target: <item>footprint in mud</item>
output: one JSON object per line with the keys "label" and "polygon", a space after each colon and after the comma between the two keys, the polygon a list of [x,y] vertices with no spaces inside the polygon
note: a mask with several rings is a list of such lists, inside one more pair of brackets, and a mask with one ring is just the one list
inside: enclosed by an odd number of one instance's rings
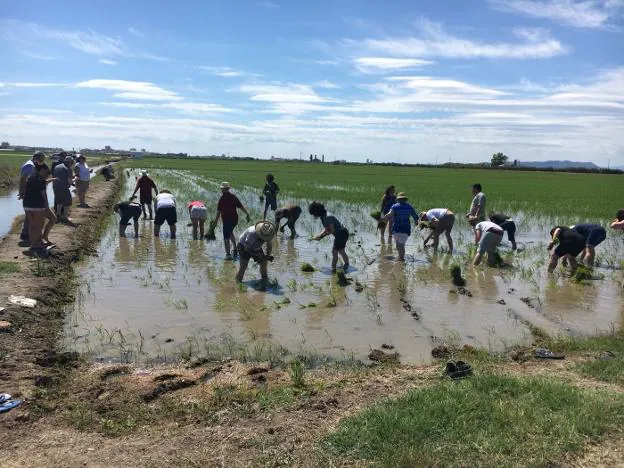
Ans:
{"label": "footprint in mud", "polygon": [[529,308],[534,309],[536,308],[534,304],[533,303],[533,299],[532,299],[528,297],[523,297],[519,299],[529,307]]}

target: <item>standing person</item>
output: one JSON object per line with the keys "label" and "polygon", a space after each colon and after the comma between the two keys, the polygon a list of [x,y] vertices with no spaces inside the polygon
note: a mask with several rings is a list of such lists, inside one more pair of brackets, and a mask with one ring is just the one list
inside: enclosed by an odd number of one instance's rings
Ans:
{"label": "standing person", "polygon": [[69,216],[72,203],[72,197],[70,189],[73,182],[72,170],[74,163],[72,156],[66,156],[62,164],[57,165],[54,170],[54,179],[53,186],[55,203],[56,217],[62,222],[68,224],[72,224],[72,220]]}
{"label": "standing person", "polygon": [[267,212],[270,207],[274,212],[277,208],[277,196],[280,191],[279,186],[275,183],[273,174],[269,173],[266,177],[266,183],[264,188],[263,193],[265,197],[265,205],[264,210],[263,219],[266,219]]}
{"label": "standing person", "polygon": [[279,226],[279,231],[283,233],[286,226],[288,226],[293,240],[296,236],[295,224],[299,217],[302,211],[300,207],[296,205],[290,205],[290,204],[279,208],[275,212],[275,223],[278,227],[280,224],[282,219],[286,219],[287,223],[280,227]]}
{"label": "standing person", "polygon": [[616,219],[611,222],[610,227],[613,229],[620,230],[624,230],[624,209],[619,209],[616,215]]}
{"label": "standing person", "polygon": [[424,240],[424,246],[426,246],[430,238],[433,237],[433,247],[436,252],[439,244],[439,237],[443,232],[445,235],[450,253],[453,253],[453,241],[451,235],[455,220],[455,215],[451,210],[444,208],[438,208],[436,209],[431,209],[426,212],[421,212],[420,220],[423,221],[428,222],[433,232]]}
{"label": "standing person", "polygon": [[585,244],[586,244],[581,257],[581,262],[587,266],[592,268],[595,257],[595,248],[606,239],[606,230],[601,226],[597,224],[578,224],[569,228],[578,233],[584,237],[586,241]]}
{"label": "standing person", "polygon": [[392,206],[390,210],[385,216],[381,218],[384,221],[392,220],[392,234],[396,244],[398,253],[398,260],[402,262],[405,260],[405,246],[408,239],[411,234],[411,227],[410,218],[414,219],[415,225],[418,225],[419,221],[418,215],[412,205],[408,203],[408,197],[401,191],[396,198],[397,203]]}
{"label": "standing person", "polygon": [[[395,192],[395,186],[390,184],[386,189],[381,199],[381,209],[380,207],[381,216],[383,217],[387,215],[392,207],[396,203],[397,199]],[[388,240],[391,241],[393,220],[394,219],[390,218],[387,223],[388,233]],[[384,243],[384,237],[386,226],[385,224],[380,230],[381,236],[381,242]]]}
{"label": "standing person", "polygon": [[215,226],[221,218],[222,220],[224,243],[226,254],[226,260],[232,260],[231,249],[231,245],[236,245],[236,240],[234,236],[234,230],[238,223],[238,214],[237,210],[239,209],[245,213],[247,222],[250,222],[250,214],[244,206],[236,196],[230,192],[231,187],[228,182],[222,182],[220,186],[222,194],[218,202],[216,216],[213,222]]}
{"label": "standing person", "polygon": [[576,257],[582,253],[586,246],[586,240],[584,236],[570,228],[562,226],[558,226],[550,230],[551,241],[548,245],[547,249],[551,251],[556,244],[557,246],[552,253],[547,272],[552,273],[556,269],[559,258],[563,257],[569,264],[571,269],[571,273],[574,273],[578,266]]}
{"label": "standing person", "polygon": [[313,238],[313,240],[319,240],[330,235],[334,235],[334,242],[332,250],[332,258],[331,271],[335,273],[339,254],[343,261],[343,269],[346,273],[349,267],[349,259],[346,250],[346,246],[349,236],[349,232],[335,216],[327,211],[324,205],[315,201],[309,205],[309,212],[312,216],[321,220],[324,230]]}
{"label": "standing person", "polygon": [[199,230],[199,238],[202,239],[204,238],[204,231],[205,223],[207,219],[208,215],[208,211],[204,203],[200,201],[191,201],[187,206],[192,225],[193,239],[197,241],[198,228]]}
{"label": "standing person", "polygon": [[141,205],[144,218],[145,220],[147,218],[146,207],[147,205],[149,212],[149,219],[153,220],[152,203],[153,201],[152,192],[157,195],[158,191],[157,187],[153,180],[149,176],[148,171],[144,170],[141,173],[141,177],[137,179],[136,187],[132,195],[133,198],[139,190],[139,200]]}
{"label": "standing person", "polygon": [[[18,201],[23,199],[27,180],[34,171],[36,167],[44,164],[45,158],[45,154],[39,151],[34,154],[32,158],[21,166],[20,173],[20,180],[18,194]],[[24,245],[29,242],[29,225],[28,216],[25,216],[22,228],[20,235],[20,239]]]}
{"label": "standing person", "polygon": [[138,221],[142,212],[140,203],[132,201],[122,201],[113,206],[114,212],[119,214],[121,218],[119,224],[119,237],[125,237],[125,232],[131,218],[133,221],[135,238],[139,238]]}
{"label": "standing person", "polygon": [[512,218],[504,214],[491,212],[489,216],[490,221],[500,226],[503,231],[507,233],[508,240],[512,243],[512,250],[516,250],[517,246],[515,238],[516,228],[516,224]]}
{"label": "standing person", "polygon": [[483,255],[487,252],[488,256],[488,265],[493,266],[495,262],[494,256],[496,252],[496,248],[501,244],[503,236],[503,230],[496,224],[490,221],[482,221],[475,226],[475,242],[478,246],[477,252],[472,263],[476,266],[481,263]]}
{"label": "standing person", "polygon": [[472,187],[473,200],[472,201],[470,210],[467,214],[467,218],[470,225],[474,227],[480,222],[485,221],[486,217],[486,195],[482,192],[482,188],[481,184],[474,184]]}
{"label": "standing person", "polygon": [[160,236],[160,227],[164,224],[165,220],[169,226],[171,239],[176,239],[176,231],[177,215],[175,197],[167,190],[161,190],[154,201],[155,207],[154,234],[155,238]]}
{"label": "standing person", "polygon": [[79,203],[78,207],[83,208],[89,208],[88,204],[86,202],[86,194],[88,190],[90,182],[91,174],[94,171],[88,167],[86,160],[86,156],[79,154],[77,157],[77,162],[74,168],[74,172],[76,177],[75,182]]}
{"label": "standing person", "polygon": [[[48,237],[50,232],[56,221],[56,217],[49,207],[46,185],[54,179],[49,179],[50,173],[49,167],[45,164],[37,164],[26,182],[23,191],[23,206],[28,220],[30,247],[31,251],[39,251],[51,244]],[[47,225],[44,225],[47,218]]]}
{"label": "standing person", "polygon": [[[242,281],[250,260],[252,259],[259,264],[261,276],[261,281],[268,282],[268,275],[267,268],[268,262],[273,260],[272,251],[272,241],[276,233],[276,226],[272,223],[268,221],[260,221],[255,225],[248,228],[240,236],[237,247],[240,257],[240,263],[239,270],[236,276],[236,280],[239,284]],[[266,243],[266,253],[261,249]]]}

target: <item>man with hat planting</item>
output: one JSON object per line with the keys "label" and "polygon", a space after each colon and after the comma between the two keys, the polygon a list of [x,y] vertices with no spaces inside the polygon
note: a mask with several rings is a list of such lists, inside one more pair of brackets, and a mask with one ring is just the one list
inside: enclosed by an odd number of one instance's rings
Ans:
{"label": "man with hat planting", "polygon": [[397,195],[397,201],[386,215],[381,218],[382,221],[393,221],[392,228],[392,233],[397,247],[398,255],[398,260],[402,262],[405,260],[405,246],[408,239],[411,234],[411,227],[410,218],[413,218],[416,226],[419,224],[419,218],[415,210],[412,205],[408,203],[408,197],[402,192]]}
{"label": "man with hat planting", "polygon": [[[272,250],[272,241],[276,233],[276,226],[272,223],[268,221],[260,221],[255,225],[248,228],[241,235],[238,242],[237,249],[240,256],[240,263],[239,270],[236,276],[236,281],[240,283],[242,281],[250,260],[252,259],[259,264],[262,282],[268,281],[267,265],[269,261],[273,261]],[[266,253],[262,248],[266,243]]]}
{"label": "man with hat planting", "polygon": [[133,198],[138,190],[139,192],[139,200],[142,208],[144,219],[147,218],[146,210],[145,208],[147,205],[149,212],[149,219],[153,220],[152,201],[153,203],[152,192],[158,194],[157,186],[151,178],[146,170],[141,171],[141,177],[137,181],[136,186],[131,198]]}
{"label": "man with hat planting", "polygon": [[228,182],[221,182],[220,187],[222,194],[218,202],[217,209],[217,214],[212,225],[216,225],[220,219],[222,219],[224,243],[226,254],[226,260],[232,260],[231,249],[231,244],[236,245],[236,240],[234,234],[234,230],[238,222],[238,208],[246,214],[247,223],[250,221],[250,214],[238,198],[230,192],[231,187]]}

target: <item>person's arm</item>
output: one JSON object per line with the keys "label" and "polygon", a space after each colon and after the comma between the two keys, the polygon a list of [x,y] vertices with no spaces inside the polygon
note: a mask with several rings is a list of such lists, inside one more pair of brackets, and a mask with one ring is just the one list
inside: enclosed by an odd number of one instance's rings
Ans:
{"label": "person's arm", "polygon": [[380,218],[380,221],[386,222],[393,218],[394,215],[394,211],[391,209],[388,213]]}
{"label": "person's arm", "polygon": [[21,175],[20,180],[18,194],[18,199],[22,199],[24,195],[24,192],[26,184],[28,177],[27,175]]}
{"label": "person's arm", "polygon": [[152,188],[154,192],[157,196],[158,193],[158,190],[156,185],[154,181],[150,179]]}
{"label": "person's arm", "polygon": [[415,210],[413,208],[411,211],[411,215],[414,220],[415,223],[415,227],[417,227],[420,221],[420,220]]}
{"label": "person's arm", "polygon": [[279,187],[277,183],[275,183],[275,190],[276,196],[280,191]]}
{"label": "person's arm", "polygon": [[130,198],[134,198],[136,194],[140,187],[139,188],[139,184],[138,179],[135,187],[135,189],[132,194]]}
{"label": "person's arm", "polygon": [[251,216],[250,218],[250,214],[244,205],[237,198],[238,202],[238,208],[245,213],[247,222],[250,222]]}
{"label": "person's arm", "polygon": [[624,230],[624,220],[620,221],[615,220],[615,221],[612,222],[610,226],[613,229],[620,230]]}
{"label": "person's arm", "polygon": [[557,266],[559,258],[554,252],[551,256],[550,263],[549,261],[548,271],[549,273],[553,273]]}
{"label": "person's arm", "polygon": [[559,242],[559,238],[560,230],[558,227],[553,233],[551,242],[548,245],[547,250],[551,250],[555,244],[556,244]]}
{"label": "person's arm", "polygon": [[482,232],[481,229],[476,229],[475,232],[475,244],[478,244],[480,241],[482,236]]}
{"label": "person's arm", "polygon": [[321,239],[330,235],[334,233],[334,225],[330,223],[329,225],[324,226],[324,230],[312,239],[317,240],[321,240]]}
{"label": "person's arm", "polygon": [[483,196],[479,198],[477,203],[476,204],[476,208],[475,212],[473,216],[479,218],[484,209],[485,199]]}

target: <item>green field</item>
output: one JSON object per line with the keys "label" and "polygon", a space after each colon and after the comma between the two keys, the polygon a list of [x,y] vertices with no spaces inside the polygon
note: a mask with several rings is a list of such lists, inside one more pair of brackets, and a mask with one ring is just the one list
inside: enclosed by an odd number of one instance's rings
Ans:
{"label": "green field", "polygon": [[488,210],[500,210],[512,215],[522,211],[534,216],[569,217],[571,222],[611,220],[624,203],[624,187],[622,175],[583,174],[519,171],[502,171],[470,169],[397,167],[364,165],[338,165],[314,163],[181,159],[148,158],[130,163],[137,168],[165,168],[191,171],[203,177],[228,181],[235,186],[257,187],[261,191],[266,173],[273,173],[282,190],[282,195],[327,201],[337,200],[376,206],[385,187],[392,184],[409,195],[415,208],[421,210],[438,207],[448,208],[461,214],[469,209],[471,199],[470,186],[474,183],[481,183],[488,198]]}

